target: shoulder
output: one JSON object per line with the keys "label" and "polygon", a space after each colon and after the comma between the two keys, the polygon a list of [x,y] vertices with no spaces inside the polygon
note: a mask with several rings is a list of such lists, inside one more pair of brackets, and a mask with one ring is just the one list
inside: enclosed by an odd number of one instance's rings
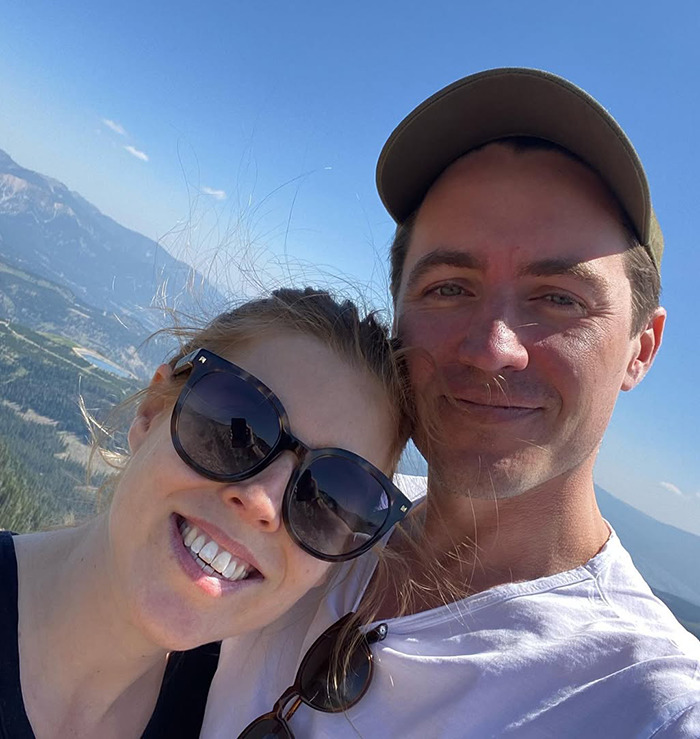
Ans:
{"label": "shoulder", "polygon": [[[700,703],[700,642],[687,632],[644,582],[619,542],[611,541],[601,554],[582,567],[538,580],[501,586],[439,609],[389,621],[389,636],[377,648],[381,653],[382,670],[392,673],[392,684],[409,686],[408,691],[417,693],[429,680],[445,698],[455,684],[463,687],[452,698],[455,704],[468,701],[462,690],[468,685],[475,699],[469,709],[492,705],[495,697],[511,687],[513,696],[529,694],[531,703],[525,713],[511,716],[514,725],[531,727],[533,732],[554,727],[563,736],[603,736],[670,737],[678,727],[695,726]],[[700,732],[683,729],[679,737],[700,737]],[[505,735],[505,723],[492,735]]]}
{"label": "shoulder", "polygon": [[[607,721],[628,727],[630,737],[700,737],[697,726],[700,719],[700,642],[681,625],[670,610],[652,591],[613,532],[604,549],[583,568],[591,575],[590,583],[583,582],[570,608],[571,624],[568,635],[570,668],[563,666],[579,684],[568,697],[569,708],[597,705]],[[553,617],[568,609],[561,603],[567,598],[556,598],[551,601]],[[627,709],[620,714],[619,706]]]}
{"label": "shoulder", "polygon": [[650,739],[697,739],[700,735],[700,698],[697,698],[692,704],[683,708],[662,724],[654,733],[650,735]]}

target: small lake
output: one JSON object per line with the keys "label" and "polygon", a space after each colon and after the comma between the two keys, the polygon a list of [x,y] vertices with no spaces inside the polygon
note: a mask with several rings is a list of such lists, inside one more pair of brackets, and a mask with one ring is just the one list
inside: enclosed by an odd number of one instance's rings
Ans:
{"label": "small lake", "polygon": [[108,372],[125,379],[134,379],[134,375],[130,372],[104,357],[90,350],[82,348],[73,348],[74,352],[94,366],[104,371]]}

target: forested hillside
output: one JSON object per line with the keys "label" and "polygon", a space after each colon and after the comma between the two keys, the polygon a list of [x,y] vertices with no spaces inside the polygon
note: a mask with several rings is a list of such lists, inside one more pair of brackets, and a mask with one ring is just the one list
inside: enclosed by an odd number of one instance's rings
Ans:
{"label": "forested hillside", "polygon": [[[163,352],[155,345],[143,344],[149,333],[145,326],[128,316],[119,316],[91,306],[80,300],[67,288],[56,282],[38,276],[5,262],[0,257],[0,318],[12,322],[17,322],[40,332],[67,337],[83,346],[97,351],[113,360],[132,373],[145,379],[150,375],[151,367],[157,364]],[[152,310],[151,321],[156,318],[157,312]]]}
{"label": "forested hillside", "polygon": [[86,407],[97,412],[104,412],[136,389],[135,382],[123,380],[95,368],[73,352],[73,343],[63,338],[38,333],[18,324],[0,321],[0,528],[23,531],[79,520],[96,510],[95,490],[101,479],[100,473],[88,486],[85,465],[88,453],[88,432],[79,407],[79,397],[83,397]]}

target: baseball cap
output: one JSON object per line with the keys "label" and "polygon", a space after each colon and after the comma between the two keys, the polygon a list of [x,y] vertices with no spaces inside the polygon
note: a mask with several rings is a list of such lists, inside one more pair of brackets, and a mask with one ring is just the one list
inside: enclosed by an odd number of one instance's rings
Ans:
{"label": "baseball cap", "polygon": [[646,248],[659,272],[664,245],[663,237],[652,207],[648,183],[641,161],[629,139],[614,118],[589,94],[564,78],[544,71],[526,68],[500,68],[480,72],[461,79],[437,92],[412,111],[394,130],[382,149],[377,166],[377,188],[385,207],[397,223],[402,223],[417,209],[432,184],[451,163],[474,148],[504,137],[525,136],[545,139],[570,151],[595,170],[615,195],[629,219],[641,244]]}

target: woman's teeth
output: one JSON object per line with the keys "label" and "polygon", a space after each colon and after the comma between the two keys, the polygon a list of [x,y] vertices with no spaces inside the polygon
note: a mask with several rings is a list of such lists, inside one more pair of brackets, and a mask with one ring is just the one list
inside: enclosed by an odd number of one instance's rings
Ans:
{"label": "woman's teeth", "polygon": [[230,581],[236,581],[244,579],[254,570],[251,566],[238,560],[212,540],[195,526],[183,520],[179,526],[184,545],[196,562],[206,574],[219,576]]}

